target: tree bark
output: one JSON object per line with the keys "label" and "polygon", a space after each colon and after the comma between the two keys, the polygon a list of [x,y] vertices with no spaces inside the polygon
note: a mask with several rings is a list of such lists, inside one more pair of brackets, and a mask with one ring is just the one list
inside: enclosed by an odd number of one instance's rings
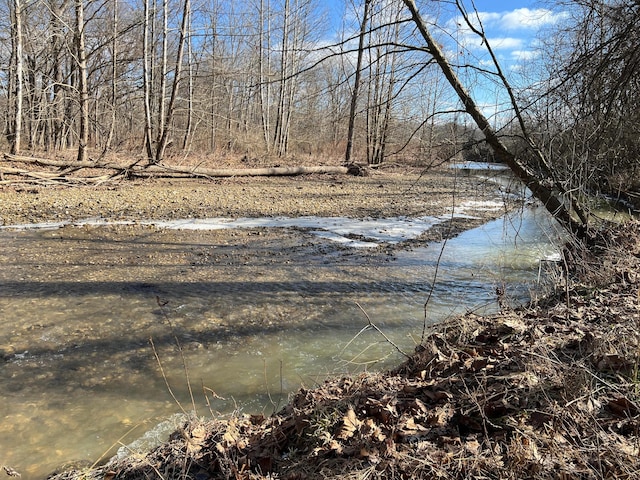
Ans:
{"label": "tree bark", "polygon": [[78,140],[78,149],[77,160],[81,162],[87,160],[87,153],[89,133],[89,103],[87,79],[87,58],[85,45],[84,0],[75,0],[76,24],[76,43],[77,61],[80,114]]}
{"label": "tree bark", "polygon": [[[171,128],[177,95],[180,87],[186,38],[188,30],[188,24],[190,17],[190,0],[184,0],[182,18],[177,56],[175,66],[171,91],[169,101],[166,106],[165,117],[162,122],[161,128],[159,134],[159,139],[156,152],[155,163],[160,163],[164,158],[165,151],[169,141],[169,132]],[[165,57],[162,62],[167,62]],[[165,29],[165,35],[169,34]],[[165,100],[162,100],[163,105]]]}
{"label": "tree bark", "polygon": [[430,53],[434,58],[447,80],[458,96],[465,110],[471,117],[484,135],[488,144],[492,147],[497,158],[505,163],[524,184],[530,189],[533,194],[558,221],[569,231],[581,239],[586,236],[586,225],[573,217],[570,210],[560,198],[548,186],[523,164],[507,148],[464,86],[458,78],[453,69],[445,57],[437,42],[432,37],[426,24],[419,13],[414,0],[402,0],[410,11],[415,24],[426,43]]}
{"label": "tree bark", "polygon": [[153,159],[152,124],[151,103],[151,84],[152,80],[151,71],[151,48],[150,43],[151,13],[150,2],[153,0],[145,0],[144,5],[143,47],[143,86],[144,90],[145,134],[145,147],[148,163],[152,163]]}
{"label": "tree bark", "polygon": [[365,0],[364,6],[363,17],[360,30],[358,47],[356,68],[354,80],[354,84],[351,98],[346,147],[345,156],[345,162],[349,163],[351,159],[353,147],[353,140],[355,128],[355,120],[359,90],[361,79],[362,59],[364,52],[364,41],[367,27],[369,7],[372,0]]}
{"label": "tree bark", "polygon": [[118,10],[119,4],[118,0],[113,0],[112,29],[112,48],[111,83],[111,116],[109,128],[103,151],[103,157],[111,147],[114,134],[116,121],[116,111],[118,88],[117,68],[118,48]]}
{"label": "tree bark", "polygon": [[14,26],[14,34],[12,38],[13,45],[12,54],[14,58],[15,72],[15,92],[14,97],[15,105],[13,111],[14,115],[12,125],[10,152],[17,155],[21,149],[22,117],[23,93],[23,46],[22,5],[21,0],[14,0],[13,6]]}

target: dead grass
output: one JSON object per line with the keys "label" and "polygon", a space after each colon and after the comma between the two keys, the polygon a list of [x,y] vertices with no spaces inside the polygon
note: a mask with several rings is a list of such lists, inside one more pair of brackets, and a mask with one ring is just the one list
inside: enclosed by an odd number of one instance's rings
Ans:
{"label": "dead grass", "polygon": [[282,410],[270,417],[245,415],[191,422],[172,435],[169,441],[145,456],[118,460],[91,471],[68,472],[55,476],[56,480],[86,478],[125,479],[160,478],[205,480],[210,478],[257,479],[397,479],[420,478],[451,479],[574,479],[640,479],[640,382],[640,293],[635,273],[640,267],[638,223],[614,230],[595,253],[571,251],[573,265],[578,267],[566,292],[540,304],[485,317],[470,314],[435,328],[409,360],[392,371],[332,379],[315,389],[301,388]]}

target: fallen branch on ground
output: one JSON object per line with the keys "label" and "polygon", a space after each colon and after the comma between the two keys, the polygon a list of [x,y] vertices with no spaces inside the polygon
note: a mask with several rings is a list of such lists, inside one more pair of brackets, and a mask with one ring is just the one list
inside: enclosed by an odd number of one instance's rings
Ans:
{"label": "fallen branch on ground", "polygon": [[[358,165],[334,166],[327,165],[321,166],[268,167],[258,168],[231,168],[215,169],[196,167],[184,167],[159,164],[147,165],[139,165],[139,160],[131,164],[125,165],[108,162],[91,162],[65,161],[7,154],[5,152],[4,157],[6,161],[33,164],[41,166],[55,167],[75,172],[81,169],[100,169],[111,170],[128,177],[180,177],[211,178],[261,176],[290,176],[310,174],[341,174],[364,175],[364,168]],[[71,179],[62,172],[33,172],[15,168],[3,167],[3,172],[10,175],[28,176],[55,177],[59,179]]]}

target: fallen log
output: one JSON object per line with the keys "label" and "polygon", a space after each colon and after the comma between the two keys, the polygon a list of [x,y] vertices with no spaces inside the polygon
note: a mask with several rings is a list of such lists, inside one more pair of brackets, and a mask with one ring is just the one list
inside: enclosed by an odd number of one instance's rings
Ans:
{"label": "fallen log", "polygon": [[32,157],[13,155],[5,153],[4,158],[9,161],[30,163],[61,168],[72,168],[76,169],[87,168],[98,168],[114,170],[124,173],[129,176],[167,176],[183,175],[197,177],[228,177],[251,176],[291,176],[309,174],[336,174],[365,175],[365,167],[355,164],[340,166],[304,166],[282,167],[245,168],[231,168],[215,169],[195,167],[183,167],[160,164],[140,165],[136,162],[130,165],[125,165],[106,162],[92,162],[64,161]]}
{"label": "fallen log", "polygon": [[13,162],[31,163],[48,166],[52,166],[62,168],[100,168],[121,170],[127,168],[126,166],[101,162],[94,162],[86,161],[82,162],[74,161],[68,161],[48,159],[18,155],[15,155],[4,153],[4,159]]}
{"label": "fallen log", "polygon": [[[362,171],[361,167],[355,166],[308,166],[286,167],[272,167],[240,169],[236,168],[224,169],[217,169],[178,167],[163,165],[151,165],[142,170],[157,173],[168,172],[181,173],[199,176],[214,177],[262,176],[291,176],[307,174],[341,174],[362,175]],[[135,169],[133,173],[138,172]]]}

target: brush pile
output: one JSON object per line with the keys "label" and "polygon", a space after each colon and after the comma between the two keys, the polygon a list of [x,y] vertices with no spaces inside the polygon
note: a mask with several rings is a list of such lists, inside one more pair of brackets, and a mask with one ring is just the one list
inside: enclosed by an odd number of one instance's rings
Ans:
{"label": "brush pile", "polygon": [[410,359],[393,371],[333,379],[314,389],[301,389],[282,410],[272,416],[245,416],[190,422],[172,435],[169,441],[146,455],[117,460],[91,471],[65,472],[54,477],[58,480],[84,478],[116,479],[185,478],[200,480],[221,478],[242,479],[397,479],[420,478],[464,479],[640,478],[640,277],[640,242],[637,223],[606,234],[608,240],[595,254],[566,250],[574,270],[558,295],[546,302],[485,317],[470,314],[432,330]]}

